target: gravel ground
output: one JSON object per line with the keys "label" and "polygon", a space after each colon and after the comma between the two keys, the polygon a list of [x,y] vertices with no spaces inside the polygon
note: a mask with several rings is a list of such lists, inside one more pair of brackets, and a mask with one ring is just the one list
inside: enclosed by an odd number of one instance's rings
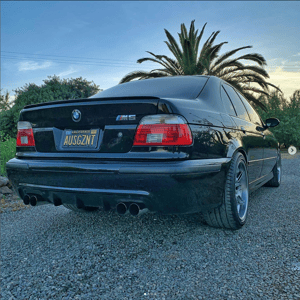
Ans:
{"label": "gravel ground", "polygon": [[114,212],[74,213],[62,207],[44,206],[1,213],[1,299],[171,299],[300,299],[300,195],[299,191],[300,173],[300,156],[296,156],[291,159],[283,159],[283,182],[279,188],[261,188],[251,195],[248,223],[239,231],[214,229],[200,223],[198,215],[180,216],[145,215],[139,218],[127,217],[120,217]]}

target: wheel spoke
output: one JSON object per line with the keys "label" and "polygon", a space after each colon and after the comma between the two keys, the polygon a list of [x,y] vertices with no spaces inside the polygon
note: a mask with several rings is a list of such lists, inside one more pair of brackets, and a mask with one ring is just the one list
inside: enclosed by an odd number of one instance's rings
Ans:
{"label": "wheel spoke", "polygon": [[237,201],[238,205],[241,205],[241,207],[244,203],[244,201],[241,194],[239,196],[238,194]]}
{"label": "wheel spoke", "polygon": [[242,178],[244,173],[241,171],[239,171],[237,175],[236,180],[238,182],[240,182]]}
{"label": "wheel spoke", "polygon": [[248,201],[248,190],[247,171],[245,165],[241,162],[237,167],[236,171],[235,182],[235,192],[236,206],[237,212],[241,219],[245,217],[247,211]]}

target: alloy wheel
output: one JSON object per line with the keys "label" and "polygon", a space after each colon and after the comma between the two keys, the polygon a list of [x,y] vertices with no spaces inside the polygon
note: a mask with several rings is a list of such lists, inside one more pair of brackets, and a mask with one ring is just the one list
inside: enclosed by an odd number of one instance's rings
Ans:
{"label": "alloy wheel", "polygon": [[238,215],[242,222],[243,221],[244,221],[246,217],[248,206],[248,200],[249,196],[248,187],[248,183],[247,172],[246,167],[243,161],[240,161],[238,165],[236,170],[235,183],[235,192],[236,206]]}

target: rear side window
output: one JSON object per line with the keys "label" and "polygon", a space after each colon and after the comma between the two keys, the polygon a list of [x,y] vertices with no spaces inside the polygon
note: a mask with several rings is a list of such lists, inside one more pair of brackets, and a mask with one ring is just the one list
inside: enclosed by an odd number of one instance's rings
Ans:
{"label": "rear side window", "polygon": [[221,87],[221,96],[225,107],[228,114],[234,116],[236,116],[236,113],[231,101],[225,91],[223,87]]}
{"label": "rear side window", "polygon": [[239,93],[237,92],[239,96],[246,108],[250,117],[251,121],[256,124],[261,126],[262,125],[261,120],[258,114],[254,109],[249,103],[245,97]]}
{"label": "rear side window", "polygon": [[236,111],[238,117],[247,121],[250,121],[250,119],[248,114],[241,100],[233,88],[227,85],[223,85],[223,86],[233,105]]}

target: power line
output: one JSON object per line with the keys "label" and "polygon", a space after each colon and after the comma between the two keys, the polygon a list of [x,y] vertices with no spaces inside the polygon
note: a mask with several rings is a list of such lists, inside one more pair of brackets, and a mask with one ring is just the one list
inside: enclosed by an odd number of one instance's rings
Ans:
{"label": "power line", "polygon": [[[51,59],[51,61],[54,61],[59,63],[63,63],[81,65],[91,65],[95,66],[95,65],[111,67],[123,67],[136,68],[134,69],[138,68],[137,64],[122,64],[116,63],[110,62],[112,63],[106,62],[93,62],[77,61],[65,60],[55,59]],[[41,58],[27,58],[23,57],[9,56],[3,55],[2,57],[3,59],[22,60],[26,60],[30,59],[34,61],[34,60],[45,61],[45,59]],[[144,70],[144,65],[143,68]]]}
{"label": "power line", "polygon": [[111,61],[128,62],[132,62],[131,60],[127,60],[111,59],[102,59],[86,57],[67,56],[58,55],[40,54],[24,53],[20,52],[2,51],[0,52],[7,53],[18,54],[36,56],[43,56],[58,57],[73,58],[86,59],[90,60],[105,61]]}
{"label": "power line", "polygon": [[[2,51],[0,52],[7,53],[13,53],[18,55],[20,54],[25,55],[28,57],[22,57],[14,55],[9,54],[5,54],[0,57],[4,59],[21,60],[31,60],[35,61],[36,60],[45,61],[45,58],[37,57],[29,57],[27,55],[36,56],[47,56],[52,60],[50,61],[55,61],[59,63],[63,63],[81,65],[93,65],[93,66],[97,65],[102,66],[117,67],[138,68],[137,63],[126,60],[118,60],[104,59],[86,58],[82,57],[64,56],[57,55],[39,54],[34,54],[18,52]],[[265,67],[269,70],[275,69],[279,67],[288,70],[299,70],[300,66],[294,65],[273,65]],[[150,69],[155,67],[158,65],[151,63],[146,64],[140,66],[140,68],[145,69],[145,67]],[[68,58],[68,60],[64,59],[51,58],[53,57],[61,57]],[[75,60],[77,61],[71,60],[74,58],[79,58],[82,60]]]}
{"label": "power line", "polygon": [[[93,66],[98,65],[96,66],[111,67],[116,67],[142,69],[148,69],[155,68],[158,66],[156,65],[145,65],[141,65],[141,67],[140,67],[136,64],[124,64],[104,62],[95,62],[75,61],[69,60],[51,59],[51,61],[54,61],[60,63],[76,65],[88,65]],[[41,58],[27,58],[23,57],[11,56],[3,55],[2,57],[3,59],[18,60],[26,60],[30,59],[34,61],[37,60],[41,61],[45,61],[45,59]],[[274,70],[277,68],[281,68],[289,70],[300,70],[300,66],[281,66],[277,65],[279,66],[266,66],[266,69],[270,70]]]}
{"label": "power line", "polygon": [[[122,63],[111,61],[112,62],[108,61],[100,62],[94,61],[96,62],[90,61],[83,61],[75,60],[77,61],[71,60],[61,59],[51,58],[50,60],[66,62],[70,62],[70,63],[74,62],[87,63],[94,63],[109,64],[114,63],[112,64],[125,65],[136,65],[136,63]],[[41,58],[23,57],[16,56],[4,54],[4,55],[1,56],[4,58],[14,58],[24,60],[24,59],[29,60],[29,59],[34,60],[41,60],[45,61],[46,60],[45,58]]]}
{"label": "power line", "polygon": [[[102,59],[86,57],[67,56],[59,55],[41,54],[37,54],[18,52],[6,51],[2,51],[0,52],[7,53],[20,54],[28,56],[38,56],[57,57],[62,57],[70,59],[74,58],[78,59],[77,58],[85,60],[91,60],[97,62],[105,63],[105,62],[109,63],[111,62],[115,64],[119,62],[122,63],[136,64],[136,63],[130,60],[109,59]],[[288,67],[297,68],[297,66],[291,65],[283,65],[279,66],[266,66],[267,68],[278,67]],[[33,58],[29,57],[28,59],[35,59],[44,60],[41,58]],[[19,57],[17,56],[10,56],[13,57]],[[61,61],[65,61],[67,60],[63,60]]]}

